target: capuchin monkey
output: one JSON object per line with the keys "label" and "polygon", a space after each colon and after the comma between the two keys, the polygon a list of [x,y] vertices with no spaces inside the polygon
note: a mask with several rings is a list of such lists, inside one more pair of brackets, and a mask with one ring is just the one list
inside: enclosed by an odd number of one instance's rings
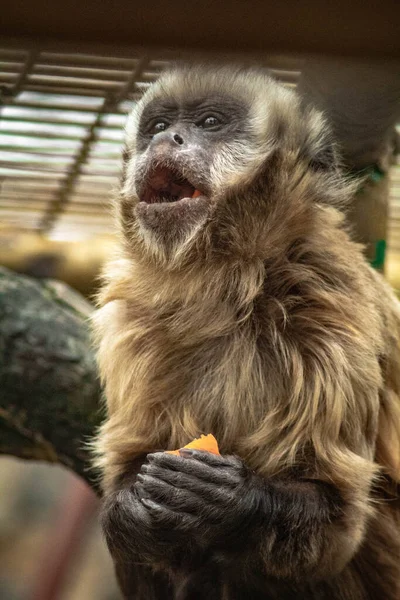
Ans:
{"label": "capuchin monkey", "polygon": [[[164,74],[136,105],[128,123],[121,187],[116,203],[121,242],[118,256],[108,265],[95,319],[99,361],[107,402],[107,417],[96,442],[104,494],[102,523],[125,599],[140,600],[398,600],[400,596],[400,504],[397,496],[400,473],[400,312],[397,300],[383,279],[367,265],[360,246],[351,241],[344,214],[346,205],[355,191],[355,184],[343,175],[325,117],[261,71],[222,67],[204,68],[191,66]],[[180,448],[202,433],[213,433],[219,442],[221,456],[192,449],[173,456],[163,451]]]}

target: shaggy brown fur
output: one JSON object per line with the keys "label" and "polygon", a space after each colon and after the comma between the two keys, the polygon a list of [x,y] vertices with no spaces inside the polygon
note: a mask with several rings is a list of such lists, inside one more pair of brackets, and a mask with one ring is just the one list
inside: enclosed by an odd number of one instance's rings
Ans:
{"label": "shaggy brown fur", "polygon": [[[282,514],[265,531],[261,541],[234,558],[206,561],[205,575],[149,558],[137,560],[161,571],[153,577],[128,561],[129,536],[121,532],[113,552],[126,598],[308,599],[391,600],[400,599],[400,556],[399,503],[395,499],[400,475],[400,374],[399,365],[400,313],[397,301],[381,277],[371,270],[346,229],[341,207],[354,191],[335,166],[322,162],[331,147],[326,124],[318,112],[304,108],[296,96],[261,74],[222,69],[212,73],[183,71],[168,74],[150,90],[136,108],[127,130],[127,161],[117,206],[121,235],[120,255],[108,265],[95,323],[99,344],[99,362],[107,399],[107,418],[96,441],[107,507],[136,481],[136,461],[155,451],[181,447],[201,433],[214,433],[223,455],[237,455],[250,470],[271,484],[277,499],[282,495]],[[233,95],[246,107],[247,137],[223,144],[203,178],[209,183],[211,206],[204,221],[170,240],[144,230],[136,216],[137,180],[145,151],[138,147],[138,130],[142,112],[155,98],[172,97],[178,102],[213,93]],[[302,520],[302,500],[317,511],[316,520]],[[326,519],[319,518],[326,485]],[[204,591],[210,576],[215,583],[208,595]],[[284,521],[286,529],[281,536],[279,527]],[[114,520],[116,537],[120,525]]]}

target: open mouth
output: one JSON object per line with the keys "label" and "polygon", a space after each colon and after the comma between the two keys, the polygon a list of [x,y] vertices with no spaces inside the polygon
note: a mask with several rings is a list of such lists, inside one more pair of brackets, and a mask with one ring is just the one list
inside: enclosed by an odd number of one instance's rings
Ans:
{"label": "open mouth", "polygon": [[157,204],[178,202],[184,199],[193,199],[202,196],[202,192],[195,187],[190,181],[185,178],[178,172],[166,167],[158,167],[152,171],[140,196],[140,201],[149,204]]}
{"label": "open mouth", "polygon": [[[139,201],[136,205],[135,211],[141,231],[151,231],[157,234],[158,243],[178,243],[183,241],[187,235],[192,232],[201,230],[201,225],[206,223],[212,207],[210,197],[204,189],[199,190],[195,182],[186,178],[178,166],[171,167],[159,164],[150,170],[138,190]],[[195,173],[192,179],[196,179]]]}

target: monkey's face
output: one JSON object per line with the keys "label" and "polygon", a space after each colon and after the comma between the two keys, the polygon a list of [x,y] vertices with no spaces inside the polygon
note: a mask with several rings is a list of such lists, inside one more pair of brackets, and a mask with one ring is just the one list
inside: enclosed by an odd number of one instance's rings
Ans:
{"label": "monkey's face", "polygon": [[187,245],[206,224],[214,212],[219,185],[218,181],[224,171],[224,161],[228,161],[231,170],[234,162],[234,156],[242,155],[242,163],[249,145],[251,136],[248,120],[248,106],[241,100],[217,89],[200,90],[179,94],[166,91],[165,84],[158,87],[149,100],[145,102],[135,125],[135,136],[128,145],[128,150],[135,148],[128,165],[125,191],[135,205],[134,214],[139,226],[138,236],[161,248],[178,250],[180,246]]}
{"label": "monkey's face", "polygon": [[[298,125],[299,102],[296,96],[263,74],[221,69],[214,72],[194,69],[168,73],[146,93],[135,109],[128,124],[125,169],[121,200],[121,210],[124,233],[134,251],[175,262],[194,248],[198,255],[212,244],[222,246],[229,236],[237,241],[244,237],[248,239],[262,229],[271,201],[272,187],[257,188],[257,193],[252,193],[260,168],[278,147],[285,153],[288,172],[292,169],[289,158],[301,150],[293,140],[305,138],[305,133]],[[267,181],[276,180],[276,174],[271,172],[268,176]]]}

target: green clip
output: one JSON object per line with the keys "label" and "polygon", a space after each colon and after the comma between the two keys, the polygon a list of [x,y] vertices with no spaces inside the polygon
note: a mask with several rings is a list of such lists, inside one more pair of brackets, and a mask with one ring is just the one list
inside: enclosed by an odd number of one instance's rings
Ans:
{"label": "green clip", "polygon": [[364,189],[368,182],[379,183],[386,176],[386,172],[381,169],[378,165],[373,165],[357,171],[350,171],[348,174],[351,178],[360,179],[362,183],[358,188],[356,192],[356,196],[357,195],[364,192]]}
{"label": "green clip", "polygon": [[375,257],[370,263],[372,267],[379,270],[383,270],[384,265],[385,261],[386,247],[386,240],[381,239],[383,240],[378,240],[375,245]]}
{"label": "green clip", "polygon": [[371,169],[369,175],[369,179],[376,183],[380,181],[384,178],[385,174],[386,173],[376,165],[374,165]]}

